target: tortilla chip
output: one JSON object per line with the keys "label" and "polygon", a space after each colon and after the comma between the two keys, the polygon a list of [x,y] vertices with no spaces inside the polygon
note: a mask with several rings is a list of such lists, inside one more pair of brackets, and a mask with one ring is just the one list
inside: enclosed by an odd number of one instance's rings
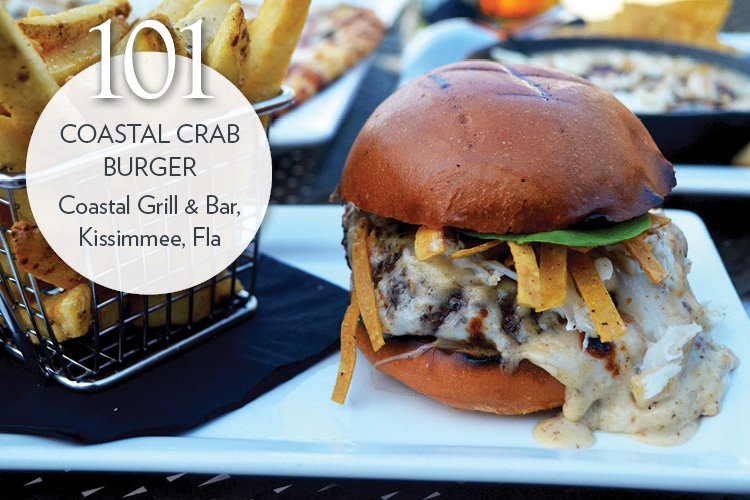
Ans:
{"label": "tortilla chip", "polygon": [[518,279],[518,285],[517,300],[518,304],[538,309],[541,305],[541,296],[539,268],[534,250],[532,244],[520,244],[513,242],[508,242],[514,261],[515,268]]}
{"label": "tortilla chip", "polygon": [[583,299],[587,306],[599,337],[604,342],[609,342],[623,335],[626,331],[626,327],[615,306],[610,295],[600,277],[592,260],[585,254],[571,251],[568,255],[568,268]]}
{"label": "tortilla chip", "polygon": [[473,247],[459,250],[449,255],[449,259],[458,259],[468,257],[475,254],[481,253],[497,246],[502,242],[500,241],[489,241]]}
{"label": "tortilla chip", "polygon": [[352,274],[354,287],[352,291],[353,295],[357,300],[361,315],[371,341],[374,352],[378,351],[384,344],[382,328],[380,321],[374,286],[372,280],[372,272],[367,241],[367,236],[369,232],[369,221],[362,216],[357,222],[352,249]]}
{"label": "tortilla chip", "polygon": [[344,404],[352,378],[356,360],[356,334],[360,313],[358,304],[353,294],[351,303],[347,308],[342,322],[340,335],[341,339],[341,348],[338,374],[331,398],[331,400],[339,404]]}
{"label": "tortilla chip", "polygon": [[556,31],[556,36],[590,36],[614,38],[631,38],[654,39],[722,50],[735,50],[719,42],[718,35],[732,6],[732,0],[679,0],[648,5],[638,1],[625,1],[619,11],[609,18],[589,21],[582,26],[564,26]]}
{"label": "tortilla chip", "polygon": [[652,283],[657,284],[667,278],[669,274],[667,272],[653,254],[652,247],[641,238],[633,238],[623,242],[630,255],[637,261],[644,272]]}
{"label": "tortilla chip", "polygon": [[441,254],[446,250],[446,244],[445,235],[442,228],[438,229],[430,228],[426,226],[420,226],[416,233],[415,242],[415,254],[418,261],[424,261]]}
{"label": "tortilla chip", "polygon": [[539,271],[540,277],[542,302],[537,311],[543,311],[564,305],[566,301],[567,279],[567,248],[563,246],[544,243],[540,245],[540,267]]}

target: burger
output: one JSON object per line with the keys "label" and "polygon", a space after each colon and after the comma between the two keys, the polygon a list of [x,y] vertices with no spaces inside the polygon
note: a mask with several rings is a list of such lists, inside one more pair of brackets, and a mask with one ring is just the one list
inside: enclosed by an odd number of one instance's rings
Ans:
{"label": "burger", "polygon": [[400,88],[376,109],[357,137],[346,162],[336,193],[346,208],[343,218],[344,244],[352,271],[352,302],[342,323],[342,359],[333,400],[343,402],[354,365],[355,346],[377,369],[426,396],[456,408],[514,416],[562,407],[562,415],[537,426],[540,438],[559,439],[570,426],[635,435],[665,444],[680,442],[693,432],[701,415],[716,415],[736,358],[729,349],[710,340],[711,320],[690,289],[686,241],[680,230],[657,209],[676,183],[673,166],[665,159],[640,121],[611,94],[569,73],[539,67],[472,61],[441,67]]}

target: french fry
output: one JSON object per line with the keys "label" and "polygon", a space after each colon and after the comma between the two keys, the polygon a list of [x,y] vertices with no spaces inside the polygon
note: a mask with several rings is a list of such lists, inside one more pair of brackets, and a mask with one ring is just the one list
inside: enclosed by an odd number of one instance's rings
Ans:
{"label": "french fry", "polygon": [[56,339],[61,342],[83,336],[88,332],[92,322],[91,293],[90,286],[86,282],[54,295],[42,297],[42,303],[48,318],[51,322],[52,329]]}
{"label": "french fry", "polygon": [[21,130],[30,135],[42,111],[59,87],[52,77],[48,73],[46,65],[29,40],[22,33],[7,11],[0,7],[0,61],[2,61],[2,71],[0,71],[0,101]]}
{"label": "french fry", "polygon": [[242,84],[249,45],[249,35],[244,17],[244,11],[239,3],[234,3],[230,9],[204,53],[204,63],[216,70],[238,87]]}
{"label": "french fry", "polygon": [[362,216],[357,222],[352,249],[352,275],[354,288],[351,296],[356,299],[374,351],[378,351],[384,344],[383,336],[372,277],[372,273],[367,242],[367,234],[369,230],[369,222]]}
{"label": "french fry", "polygon": [[[297,44],[309,10],[310,0],[265,0],[259,9],[257,16],[251,26],[250,36],[251,44],[242,87],[242,91],[249,101],[254,103],[275,97],[279,92],[293,52]],[[267,125],[267,117],[262,122]]]}
{"label": "french fry", "polygon": [[[101,59],[101,32],[90,32],[71,42],[58,46],[43,54],[46,63],[50,73],[59,85],[63,85],[68,79]],[[110,34],[111,32],[110,46],[114,46],[123,39],[128,30],[128,26],[123,18],[113,18],[111,25]]]}
{"label": "french fry", "polygon": [[[8,289],[10,293],[10,297],[3,297],[7,300],[8,298],[20,302],[24,293],[24,287],[29,285],[30,281],[27,272],[14,265],[18,279],[18,283],[14,282],[7,281],[7,287],[0,288],[0,293],[4,293]],[[3,251],[0,255],[0,269],[9,277],[15,278],[11,264],[13,256],[8,256]]]}
{"label": "french fry", "polygon": [[415,255],[418,261],[424,261],[441,254],[445,251],[446,247],[445,233],[442,228],[437,229],[424,226],[420,226],[417,231],[415,237]]}
{"label": "french fry", "polygon": [[534,250],[532,244],[520,244],[513,242],[508,242],[513,258],[518,279],[518,285],[517,300],[518,304],[530,307],[536,309],[541,306],[541,296],[539,268]]}
{"label": "french fry", "polygon": [[[118,301],[109,302],[105,305],[100,305],[117,296],[118,292],[96,284],[96,300],[99,305],[96,309],[98,328],[100,332],[118,324],[125,318],[120,318],[120,310]],[[130,300],[133,296],[127,295],[123,297],[124,303],[124,309],[127,311],[130,305]]]}
{"label": "french fry", "polygon": [[[26,220],[31,222],[35,222],[28,197],[28,191],[24,189],[25,190],[15,190],[13,198],[16,207],[17,217],[18,220]],[[4,193],[0,192],[0,197],[2,197]],[[8,224],[9,227],[12,224]]]}
{"label": "french fry", "polygon": [[181,19],[188,14],[195,4],[196,4],[197,0],[164,0],[144,16],[145,19],[153,18],[160,14],[166,17],[173,24]]}
{"label": "french fry", "polygon": [[[187,14],[181,19],[174,23],[175,29],[179,30],[194,23],[199,20],[202,20],[201,29],[201,47],[203,51],[210,45],[227,16],[230,9],[234,4],[241,8],[236,0],[199,0]],[[189,45],[193,46],[192,39]],[[242,16],[244,20],[244,12]]]}
{"label": "french fry", "polygon": [[567,263],[567,248],[563,246],[544,243],[540,244],[540,269],[539,269],[541,288],[541,294],[542,298],[541,305],[537,310],[539,312],[558,307],[564,305],[566,301]]}
{"label": "french fry", "polygon": [[[142,29],[137,34],[133,46],[133,52],[166,52],[166,46],[164,40],[159,33],[151,29]],[[164,25],[169,32],[174,43],[176,55],[188,56],[187,46],[182,34],[175,29],[167,17],[163,14],[158,13],[149,19],[155,20]],[[112,55],[119,55],[125,52],[132,30],[137,24],[137,22],[126,35],[116,44],[112,50]]]}
{"label": "french fry", "polygon": [[[211,287],[206,287],[194,293],[192,317],[192,322],[197,322],[208,317],[211,310]],[[189,309],[189,296],[172,301],[170,319],[172,325],[185,325],[189,323],[190,314]],[[232,279],[228,277],[216,281],[214,297],[214,305],[219,303],[232,295],[231,284]],[[148,323],[149,327],[167,326],[167,311],[165,306],[148,313]],[[134,314],[144,313],[144,302],[141,297],[132,297],[131,306]],[[152,295],[147,297],[149,307],[166,301],[166,295]],[[234,293],[240,293],[243,289],[242,284],[236,279]],[[143,318],[139,318],[134,321],[135,327],[142,327],[144,323]]]}
{"label": "french fry", "polygon": [[83,277],[64,262],[51,248],[37,226],[27,221],[18,221],[11,227],[11,243],[19,267],[30,274],[47,283],[65,289],[70,289],[86,281]]}
{"label": "french fry", "polygon": [[29,134],[20,128],[13,119],[7,116],[0,116],[0,173],[13,174],[25,172],[26,154],[30,138]]}
{"label": "french fry", "polygon": [[454,260],[464,258],[476,254],[484,252],[499,245],[502,241],[489,241],[473,247],[459,250],[449,255],[449,258]]}
{"label": "french fry", "polygon": [[630,255],[637,261],[646,275],[652,283],[657,284],[661,282],[668,277],[668,273],[654,256],[651,246],[646,242],[640,238],[636,237],[623,242]]}
{"label": "french fry", "polygon": [[604,342],[609,342],[623,335],[626,331],[626,327],[615,306],[591,259],[585,254],[577,252],[568,252],[568,268],[583,299],[587,306],[599,337]]}
{"label": "french fry", "polygon": [[127,0],[108,0],[100,3],[82,6],[52,15],[29,17],[19,20],[18,25],[23,33],[29,38],[39,43],[43,50],[47,51],[85,35],[94,27],[109,19],[119,16],[126,18],[130,13],[130,6]]}
{"label": "french fry", "polygon": [[341,339],[341,347],[339,367],[336,381],[331,398],[331,400],[339,404],[344,404],[351,382],[356,361],[357,330],[360,313],[356,299],[353,295],[352,300],[346,311],[342,322],[340,335]]}
{"label": "french fry", "polygon": [[[19,189],[13,191],[13,204],[16,210],[16,220],[26,220],[34,223],[33,215],[31,212],[27,191],[24,189]],[[0,223],[7,227],[11,227],[14,223],[12,216],[9,197],[7,192],[0,190],[0,200],[5,200],[0,205]]]}

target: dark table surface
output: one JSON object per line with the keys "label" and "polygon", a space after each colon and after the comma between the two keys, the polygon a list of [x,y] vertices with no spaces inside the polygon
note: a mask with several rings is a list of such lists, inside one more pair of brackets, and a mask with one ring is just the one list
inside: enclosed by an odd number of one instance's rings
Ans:
{"label": "dark table surface", "polygon": [[[564,498],[569,499],[622,498],[687,499],[750,498],[750,496],[716,495],[570,487],[545,487],[529,485],[357,480],[329,478],[262,477],[218,475],[183,474],[178,471],[170,474],[84,474],[69,471],[60,473],[32,472],[0,475],[0,498],[89,498],[93,499],[124,498],[244,498],[248,499],[283,498],[341,499],[356,498],[399,499],[468,498]],[[330,193],[334,190],[349,148],[365,120],[376,106],[392,92],[398,79],[398,59],[401,49],[401,37],[395,27],[388,35],[378,51],[377,57],[335,139],[323,147],[301,150],[274,151],[274,184],[271,202],[287,204],[310,204],[327,203]],[[707,197],[671,197],[665,206],[695,211],[706,222],[737,289],[744,301],[750,301],[750,199]],[[727,31],[750,31],[750,0],[735,0],[732,12],[725,27]]]}

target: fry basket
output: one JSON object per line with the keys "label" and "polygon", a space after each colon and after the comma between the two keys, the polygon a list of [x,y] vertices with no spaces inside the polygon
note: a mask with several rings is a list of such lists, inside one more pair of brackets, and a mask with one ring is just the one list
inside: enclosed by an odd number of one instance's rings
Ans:
{"label": "fry basket", "polygon": [[[252,315],[259,305],[254,293],[257,264],[259,233],[239,258],[224,271],[210,280],[187,290],[166,295],[142,296],[106,290],[91,282],[87,284],[91,292],[91,325],[87,334],[79,338],[63,339],[55,332],[56,328],[44,306],[45,299],[62,291],[37,280],[17,267],[10,240],[11,225],[20,219],[18,199],[26,197],[26,175],[7,176],[0,174],[0,210],[3,214],[0,231],[0,342],[10,353],[19,358],[44,381],[53,380],[74,391],[89,392],[109,387],[164,360]],[[277,97],[252,105],[259,116],[270,115],[291,105],[295,99],[292,89],[284,87]]]}

